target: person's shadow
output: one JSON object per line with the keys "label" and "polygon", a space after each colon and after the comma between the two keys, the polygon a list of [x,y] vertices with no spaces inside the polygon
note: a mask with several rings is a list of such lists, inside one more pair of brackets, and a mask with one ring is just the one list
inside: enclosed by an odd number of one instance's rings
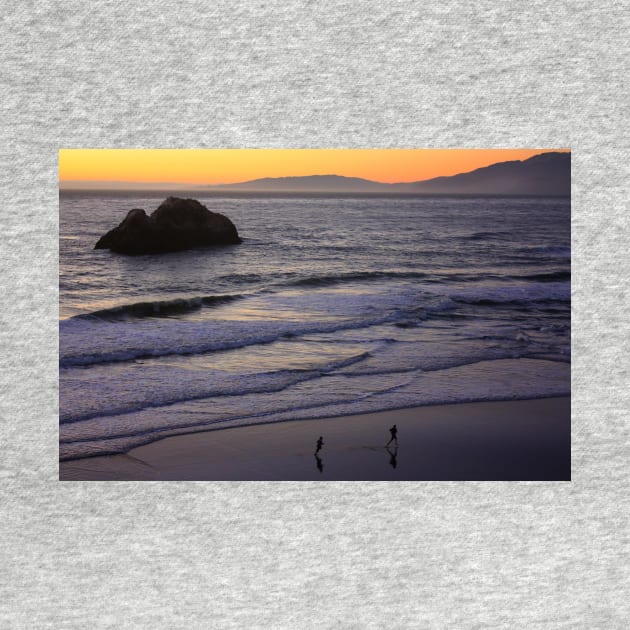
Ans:
{"label": "person's shadow", "polygon": [[397,467],[397,460],[398,446],[395,446],[392,453],[392,450],[388,447],[385,448],[390,456],[390,460],[389,463],[395,470]]}
{"label": "person's shadow", "polygon": [[316,454],[315,453],[316,463],[317,468],[321,474],[322,472],[323,474],[323,463],[321,458]]}

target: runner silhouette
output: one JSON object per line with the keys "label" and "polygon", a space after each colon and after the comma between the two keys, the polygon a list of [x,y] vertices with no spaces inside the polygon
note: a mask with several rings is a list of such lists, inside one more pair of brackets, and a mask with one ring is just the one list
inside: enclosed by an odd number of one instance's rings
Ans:
{"label": "runner silhouette", "polygon": [[397,427],[395,424],[389,429],[391,436],[391,437],[389,441],[386,446],[390,446],[388,445],[393,441],[395,441],[396,446],[398,445],[397,434]]}
{"label": "runner silhouette", "polygon": [[324,441],[323,443],[323,438],[321,435],[317,441],[315,454],[317,454],[322,448]]}

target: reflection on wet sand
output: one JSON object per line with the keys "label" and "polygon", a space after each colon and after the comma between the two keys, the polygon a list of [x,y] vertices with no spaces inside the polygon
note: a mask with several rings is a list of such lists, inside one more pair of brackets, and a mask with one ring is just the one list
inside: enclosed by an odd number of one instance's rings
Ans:
{"label": "reflection on wet sand", "polygon": [[398,446],[395,446],[392,452],[389,446],[385,448],[390,456],[390,460],[389,463],[395,470],[397,467],[397,462]]}
{"label": "reflection on wet sand", "polygon": [[316,454],[313,456],[315,456],[317,469],[318,469],[320,473],[323,473],[323,463],[321,458]]}

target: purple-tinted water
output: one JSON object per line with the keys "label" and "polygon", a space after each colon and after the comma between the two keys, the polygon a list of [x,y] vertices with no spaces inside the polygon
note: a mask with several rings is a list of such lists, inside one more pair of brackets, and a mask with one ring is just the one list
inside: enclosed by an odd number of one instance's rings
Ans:
{"label": "purple-tinted water", "polygon": [[156,208],[163,198],[65,195],[60,197],[60,452],[63,459],[124,450],[174,433],[298,418],[321,417],[445,402],[538,397],[570,393],[570,201],[563,199],[509,198],[199,198],[209,209],[225,213],[235,222],[244,241],[243,245],[154,256],[128,257],[92,248],[99,236],[119,223],[131,207]]}

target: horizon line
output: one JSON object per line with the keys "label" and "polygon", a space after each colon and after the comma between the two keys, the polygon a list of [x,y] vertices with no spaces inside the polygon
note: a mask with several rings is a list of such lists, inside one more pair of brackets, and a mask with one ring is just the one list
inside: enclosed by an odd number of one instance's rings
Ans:
{"label": "horizon line", "polygon": [[[424,179],[415,179],[408,181],[387,182],[355,176],[340,175],[333,173],[315,173],[307,175],[265,176],[252,179],[229,182],[201,183],[187,182],[122,180],[66,179],[59,179],[58,183],[60,190],[63,184],[70,190],[81,190],[85,188],[72,188],[67,186],[74,184],[94,185],[103,184],[109,185],[104,189],[121,190],[135,190],[129,186],[141,186],[138,190],[154,190],[165,187],[174,187],[192,190],[214,188],[227,188],[233,185],[235,189],[239,186],[262,180],[302,179],[320,177],[336,177],[342,179],[351,179],[387,187],[394,186],[415,184],[429,181],[443,177],[447,178],[474,172],[498,164],[510,162],[522,162],[547,153],[571,153],[571,149],[549,149],[523,160],[507,160],[500,162],[451,175],[440,175]],[[115,189],[110,187],[114,184],[126,185],[126,188]]]}

